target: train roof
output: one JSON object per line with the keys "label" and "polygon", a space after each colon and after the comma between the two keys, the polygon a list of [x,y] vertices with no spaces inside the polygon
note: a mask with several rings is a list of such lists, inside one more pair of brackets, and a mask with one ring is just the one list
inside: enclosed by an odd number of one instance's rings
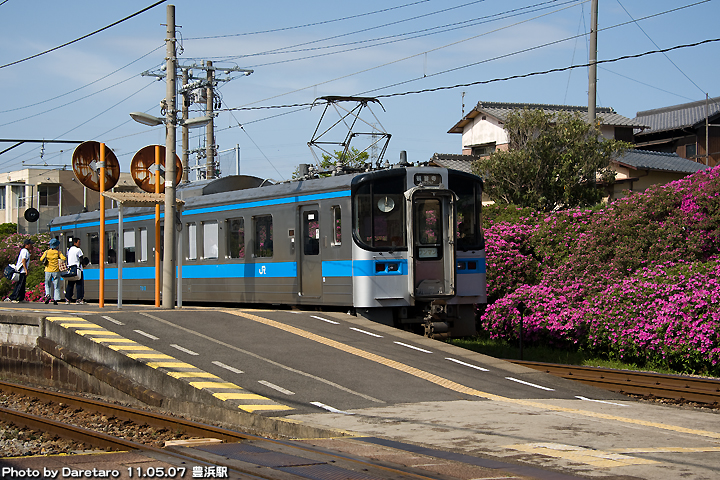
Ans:
{"label": "train roof", "polygon": [[[429,167],[425,166],[415,167],[396,167],[395,168],[353,173],[279,183],[273,183],[269,180],[247,175],[236,175],[178,185],[176,192],[177,198],[183,202],[185,211],[210,205],[217,205],[269,198],[283,198],[300,195],[333,191],[349,190],[355,178],[372,173],[390,174],[389,172],[398,168],[430,168],[435,169],[443,167]],[[52,226],[57,227],[61,225],[79,223],[96,219],[99,215],[99,210],[59,217],[50,222]],[[123,214],[129,216],[148,212],[153,207],[143,206],[141,207],[127,207],[123,208]],[[116,208],[107,210],[108,217],[117,216],[118,212]],[[455,171],[464,175],[470,175],[463,172]]]}

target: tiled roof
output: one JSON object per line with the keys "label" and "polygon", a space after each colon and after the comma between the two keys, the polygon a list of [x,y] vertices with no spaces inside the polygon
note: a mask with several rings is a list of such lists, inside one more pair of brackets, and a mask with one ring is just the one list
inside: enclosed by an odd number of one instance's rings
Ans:
{"label": "tiled roof", "polygon": [[[472,119],[482,113],[490,115],[504,122],[506,121],[509,114],[514,111],[526,108],[533,110],[542,110],[543,112],[551,114],[559,112],[577,112],[581,114],[587,114],[588,106],[575,106],[543,104],[492,102],[478,102],[477,106],[452,128],[447,133],[462,133],[464,127],[472,121]],[[603,125],[614,126],[624,126],[640,128],[646,126],[637,120],[628,118],[618,114],[611,108],[607,107],[596,107],[596,115]]]}
{"label": "tiled roof", "polygon": [[[694,102],[650,110],[638,112],[635,120],[650,127],[636,135],[645,135],[651,133],[678,129],[696,126],[700,124],[704,124],[706,114],[705,109],[706,101],[703,100]],[[709,98],[708,105],[708,115],[712,118],[720,113],[720,97]]]}
{"label": "tiled roof", "polygon": [[477,160],[477,157],[471,155],[453,154],[445,154],[435,153],[430,160],[433,163],[439,166],[469,173],[473,173],[472,170],[471,165],[473,161]]}
{"label": "tiled roof", "polygon": [[620,158],[617,161],[621,164],[638,169],[644,169],[666,171],[670,172],[691,173],[706,169],[711,167],[680,157],[674,153],[655,152],[640,150],[629,150]]}

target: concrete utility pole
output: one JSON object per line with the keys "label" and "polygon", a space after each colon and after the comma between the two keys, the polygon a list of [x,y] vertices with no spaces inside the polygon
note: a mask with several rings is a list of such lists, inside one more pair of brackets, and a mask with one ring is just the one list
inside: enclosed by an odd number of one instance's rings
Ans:
{"label": "concrete utility pole", "polygon": [[598,18],[598,0],[592,0],[591,5],[591,30],[589,52],[589,80],[588,103],[588,123],[594,124],[596,119],[596,92],[597,70],[597,40]]}
{"label": "concrete utility pole", "polygon": [[[181,152],[181,161],[183,170],[182,174],[181,183],[189,183],[189,168],[188,164],[189,148],[189,129],[183,124],[181,132],[182,139]],[[183,100],[182,109],[182,116],[183,122],[189,118],[190,92],[183,88],[182,96]],[[185,87],[189,82],[189,68],[182,68],[182,86]]]}
{"label": "concrete utility pole", "polygon": [[215,179],[214,150],[215,152],[214,126],[213,116],[214,104],[214,70],[212,67],[212,61],[206,61],[207,75],[207,85],[206,116],[212,118],[206,127],[206,179]]}
{"label": "concrete utility pole", "polygon": [[[166,150],[165,169],[164,242],[162,297],[162,307],[166,309],[173,309],[175,298],[175,238],[176,184],[176,136],[177,114],[176,77],[175,5],[167,5],[166,58],[167,65],[166,90]],[[156,247],[160,240],[156,239]]]}

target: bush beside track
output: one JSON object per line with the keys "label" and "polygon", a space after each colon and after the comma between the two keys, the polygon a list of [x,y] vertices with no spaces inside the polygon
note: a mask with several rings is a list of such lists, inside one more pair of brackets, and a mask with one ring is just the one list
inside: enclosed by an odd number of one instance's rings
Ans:
{"label": "bush beside track", "polygon": [[479,331],[495,339],[517,342],[521,316],[517,308],[521,300],[526,306],[523,317],[525,343],[577,350],[650,368],[657,367],[685,373],[700,373],[720,376],[720,166],[665,185],[653,187],[642,193],[634,193],[607,206],[554,212],[549,214],[514,207],[492,206],[484,208],[484,223],[487,248],[488,306],[479,315]]}

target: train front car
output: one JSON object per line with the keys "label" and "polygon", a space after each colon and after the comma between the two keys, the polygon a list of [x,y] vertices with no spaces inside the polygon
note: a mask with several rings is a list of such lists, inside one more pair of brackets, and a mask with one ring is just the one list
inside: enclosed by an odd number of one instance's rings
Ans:
{"label": "train front car", "polygon": [[408,328],[428,336],[444,334],[456,337],[475,334],[475,304],[486,303],[485,251],[481,227],[481,205],[482,181],[479,177],[462,172],[434,167],[410,167],[373,172],[355,177],[352,183],[353,237],[353,300],[357,314],[377,322]]}

